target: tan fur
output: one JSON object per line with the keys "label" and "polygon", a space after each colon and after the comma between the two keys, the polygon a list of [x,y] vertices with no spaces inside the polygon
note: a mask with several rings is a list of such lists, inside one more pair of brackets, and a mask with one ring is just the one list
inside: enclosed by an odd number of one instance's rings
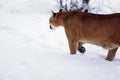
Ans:
{"label": "tan fur", "polygon": [[69,12],[66,12],[54,13],[54,17],[51,17],[49,21],[50,25],[55,27],[63,26],[65,30],[67,38],[68,38],[69,46],[71,55],[72,54],[76,54],[78,42],[85,43],[85,42],[93,44],[100,46],[102,46],[104,48],[109,49],[108,56],[107,55],[106,60],[112,60],[114,57],[118,48],[120,45],[120,15],[119,13],[106,15],[100,15],[96,14],[86,13],[79,11],[73,11]]}

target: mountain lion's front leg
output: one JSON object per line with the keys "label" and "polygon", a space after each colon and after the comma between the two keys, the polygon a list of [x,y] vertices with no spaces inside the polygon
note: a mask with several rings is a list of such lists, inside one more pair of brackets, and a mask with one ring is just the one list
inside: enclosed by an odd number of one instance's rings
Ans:
{"label": "mountain lion's front leg", "polygon": [[69,39],[68,42],[69,42],[70,54],[76,54],[77,50],[77,41],[73,39]]}
{"label": "mountain lion's front leg", "polygon": [[79,52],[84,54],[86,50],[85,47],[82,46],[83,43],[79,42],[78,45],[78,50]]}

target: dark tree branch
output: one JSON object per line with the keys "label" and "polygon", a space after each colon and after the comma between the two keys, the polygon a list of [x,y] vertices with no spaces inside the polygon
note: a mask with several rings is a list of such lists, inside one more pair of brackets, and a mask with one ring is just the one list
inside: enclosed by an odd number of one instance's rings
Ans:
{"label": "dark tree branch", "polygon": [[83,0],[83,4],[88,4],[89,2],[89,0]]}
{"label": "dark tree branch", "polygon": [[[57,0],[57,1],[59,5],[59,9],[63,11],[70,11],[75,10],[79,10],[83,11],[88,12],[88,8],[89,0],[70,0],[69,4],[68,1],[69,0]],[[82,2],[82,5],[78,3]],[[64,4],[64,2],[65,2],[65,3]]]}

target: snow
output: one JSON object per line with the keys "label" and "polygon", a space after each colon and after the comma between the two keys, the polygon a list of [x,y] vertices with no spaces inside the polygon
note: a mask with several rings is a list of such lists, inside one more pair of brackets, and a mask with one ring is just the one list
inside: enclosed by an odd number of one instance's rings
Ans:
{"label": "snow", "polygon": [[[63,28],[58,28],[57,30],[53,30],[53,31],[49,29],[49,18],[51,14],[50,11],[54,8],[55,4],[56,4],[54,0],[0,0],[0,80],[81,80],[119,80],[120,76],[119,77],[120,71],[120,50],[118,50],[115,59],[111,62],[104,60],[104,59],[107,54],[107,50],[105,50],[100,47],[88,44],[83,45],[85,46],[87,50],[85,54],[80,54],[78,51],[76,55],[70,55],[69,52],[68,43]],[[119,0],[116,0],[113,7],[115,11],[120,11]],[[115,2],[113,1],[115,0],[110,0],[112,5],[112,1]]]}

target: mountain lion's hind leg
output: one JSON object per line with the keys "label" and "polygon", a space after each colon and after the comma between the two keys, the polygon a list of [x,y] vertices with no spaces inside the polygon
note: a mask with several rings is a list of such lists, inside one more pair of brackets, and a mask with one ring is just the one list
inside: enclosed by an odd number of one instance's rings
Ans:
{"label": "mountain lion's hind leg", "polygon": [[112,61],[116,54],[116,52],[118,48],[119,47],[109,50],[108,54],[106,58],[106,60],[111,61]]}

